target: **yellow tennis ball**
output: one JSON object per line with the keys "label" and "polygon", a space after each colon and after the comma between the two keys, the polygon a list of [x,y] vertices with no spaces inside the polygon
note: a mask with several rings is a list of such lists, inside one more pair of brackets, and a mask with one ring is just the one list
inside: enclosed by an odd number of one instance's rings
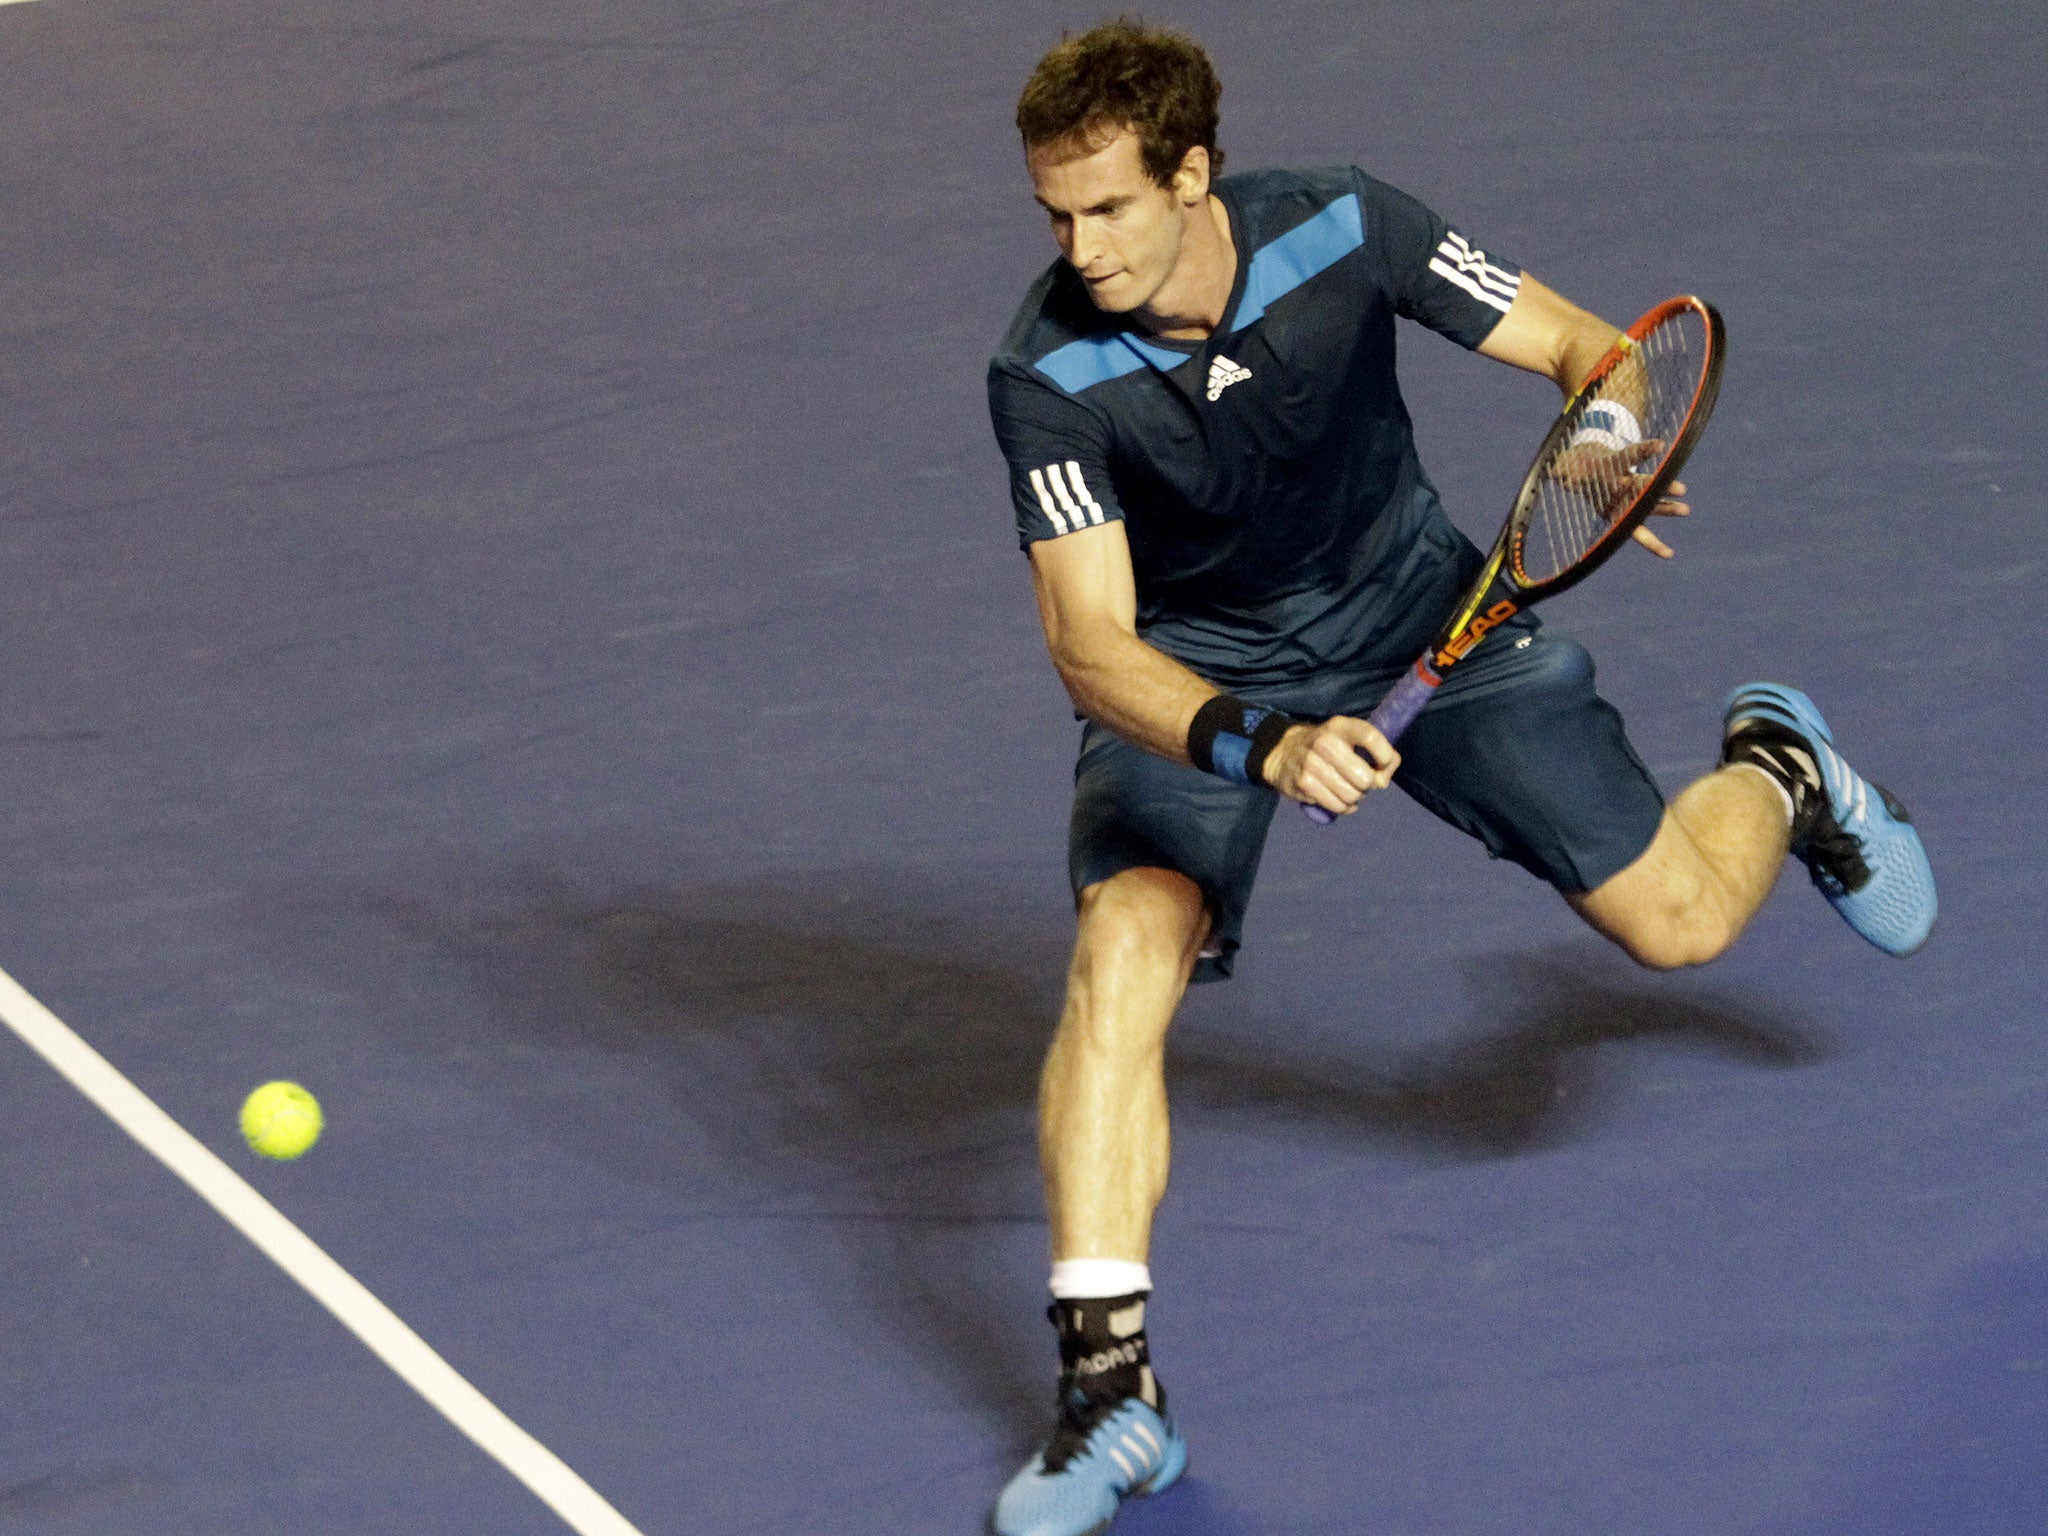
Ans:
{"label": "yellow tennis ball", "polygon": [[303,1087],[290,1081],[272,1081],[257,1088],[246,1098],[240,1113],[241,1130],[250,1147],[259,1154],[279,1160],[294,1159],[306,1152],[317,1140],[324,1124],[321,1106],[315,1097]]}

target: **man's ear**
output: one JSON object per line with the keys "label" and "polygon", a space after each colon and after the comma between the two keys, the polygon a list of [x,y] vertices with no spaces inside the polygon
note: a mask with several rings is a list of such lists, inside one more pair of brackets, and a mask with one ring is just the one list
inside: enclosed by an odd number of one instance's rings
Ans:
{"label": "man's ear", "polygon": [[1206,146],[1194,145],[1188,148],[1170,183],[1176,198],[1185,205],[1201,203],[1208,195],[1210,183],[1210,156]]}

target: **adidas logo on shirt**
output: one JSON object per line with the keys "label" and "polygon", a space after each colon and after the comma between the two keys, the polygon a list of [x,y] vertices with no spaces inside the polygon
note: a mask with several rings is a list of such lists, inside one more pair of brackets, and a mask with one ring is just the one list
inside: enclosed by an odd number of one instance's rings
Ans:
{"label": "adidas logo on shirt", "polygon": [[1218,401],[1223,391],[1233,384],[1252,378],[1250,370],[1234,362],[1226,356],[1218,354],[1212,361],[1207,380],[1206,399],[1212,403]]}

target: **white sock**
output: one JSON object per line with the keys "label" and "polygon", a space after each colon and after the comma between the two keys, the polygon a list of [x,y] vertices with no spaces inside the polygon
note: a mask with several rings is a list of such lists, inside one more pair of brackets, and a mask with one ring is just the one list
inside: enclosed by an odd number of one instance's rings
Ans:
{"label": "white sock", "polygon": [[1149,1291],[1152,1287],[1148,1265],[1124,1260],[1087,1258],[1055,1261],[1051,1268],[1050,1285],[1053,1298],[1063,1300],[1102,1299]]}
{"label": "white sock", "polygon": [[1779,777],[1757,763],[1739,760],[1725,766],[1748,769],[1761,775],[1778,791],[1785,806],[1788,826],[1793,824],[1796,818],[1796,807],[1791,792]]}

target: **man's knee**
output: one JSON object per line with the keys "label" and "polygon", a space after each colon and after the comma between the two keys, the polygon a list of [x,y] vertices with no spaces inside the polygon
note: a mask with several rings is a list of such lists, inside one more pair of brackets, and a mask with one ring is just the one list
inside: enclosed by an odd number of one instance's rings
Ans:
{"label": "man's knee", "polygon": [[1133,867],[1081,891],[1078,903],[1080,945],[1098,953],[1106,963],[1145,963],[1162,952],[1175,955],[1201,941],[1210,925],[1206,899],[1196,882],[1177,872],[1163,868]]}
{"label": "man's knee", "polygon": [[1690,843],[1666,826],[1642,857],[1592,891],[1566,898],[1586,921],[1641,966],[1659,971],[1705,964],[1727,951],[1740,931]]}
{"label": "man's knee", "polygon": [[1170,1009],[1184,987],[1210,923],[1205,896],[1194,882],[1176,872],[1159,868],[1132,868],[1080,892],[1078,930],[1069,987],[1070,1012],[1079,1011],[1092,1017],[1154,1012],[1163,998]]}
{"label": "man's knee", "polygon": [[1624,931],[1602,930],[1637,964],[1652,970],[1674,970],[1707,963],[1725,953],[1734,935],[1702,927],[1697,913],[1675,914],[1665,923],[1646,919]]}

